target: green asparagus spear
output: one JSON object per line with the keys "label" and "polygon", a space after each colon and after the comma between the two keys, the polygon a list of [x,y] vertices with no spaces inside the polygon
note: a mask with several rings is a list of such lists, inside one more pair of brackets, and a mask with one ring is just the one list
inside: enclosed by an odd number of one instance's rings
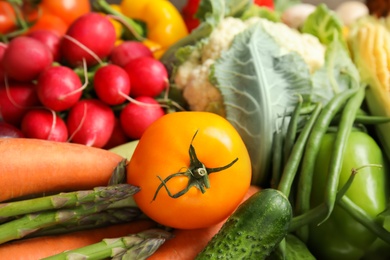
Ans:
{"label": "green asparagus spear", "polygon": [[124,183],[126,183],[126,170],[127,160],[125,159],[123,159],[117,166],[114,170],[108,183],[108,185],[114,185]]}
{"label": "green asparagus spear", "polygon": [[99,203],[108,199],[112,199],[116,200],[133,195],[140,190],[139,188],[128,184],[120,184],[105,187],[97,187],[92,190],[79,191],[66,193],[60,193],[55,195],[38,198],[19,201],[0,204],[0,220],[5,218],[48,210],[79,206],[86,203]]}
{"label": "green asparagus spear", "polygon": [[102,227],[113,224],[127,223],[142,217],[142,211],[137,207],[130,207],[126,208],[111,209],[93,214],[87,216],[77,221],[69,221],[62,224],[43,228],[25,237],[34,237],[48,235],[55,235],[67,233],[77,231],[95,228]]}
{"label": "green asparagus spear", "polygon": [[86,216],[112,208],[128,207],[133,206],[128,203],[133,203],[133,200],[127,198],[120,200],[116,198],[107,198],[106,200],[96,204],[95,202],[83,204],[77,207],[67,209],[63,209],[27,214],[15,220],[0,225],[0,244],[13,240],[22,238],[41,229],[70,221],[79,221]]}
{"label": "green asparagus spear", "polygon": [[100,242],[73,250],[66,251],[62,253],[42,259],[45,260],[80,259],[85,259],[94,260],[111,258],[115,260],[124,259],[135,259],[140,260],[145,259],[154,253],[167,239],[171,238],[172,234],[164,230],[158,229],[151,229],[136,234],[132,234],[128,236],[118,238],[104,239]]}

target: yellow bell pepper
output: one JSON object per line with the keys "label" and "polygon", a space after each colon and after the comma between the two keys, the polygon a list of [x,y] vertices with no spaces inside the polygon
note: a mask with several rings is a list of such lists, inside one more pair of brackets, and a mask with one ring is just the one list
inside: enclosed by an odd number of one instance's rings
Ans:
{"label": "yellow bell pepper", "polygon": [[120,4],[121,12],[132,19],[144,21],[147,29],[147,34],[146,36],[148,40],[146,44],[153,47],[160,46],[158,56],[160,56],[164,50],[188,34],[188,31],[181,15],[177,8],[168,0],[139,0],[135,1],[131,0],[123,0]]}
{"label": "yellow bell pepper", "polygon": [[141,42],[150,49],[156,59],[159,59],[162,55],[164,52],[164,51],[163,47],[159,44],[155,42],[148,39],[146,39]]}

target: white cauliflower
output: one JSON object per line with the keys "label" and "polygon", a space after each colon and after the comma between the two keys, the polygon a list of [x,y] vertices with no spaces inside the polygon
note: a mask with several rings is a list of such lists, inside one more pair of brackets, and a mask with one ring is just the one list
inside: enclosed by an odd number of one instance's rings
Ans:
{"label": "white cauliflower", "polygon": [[183,90],[183,96],[188,103],[190,109],[196,111],[210,111],[224,116],[224,111],[222,99],[220,91],[213,85],[209,81],[210,68],[217,59],[221,56],[222,52],[228,50],[235,36],[256,23],[260,23],[263,27],[277,42],[283,48],[285,52],[295,51],[300,54],[313,71],[322,66],[324,62],[325,48],[314,36],[307,34],[302,34],[282,23],[275,23],[259,17],[254,17],[247,20],[243,20],[231,17],[227,17],[219,23],[218,27],[214,29],[210,36],[200,45],[200,49],[195,50],[185,62],[178,67],[175,77],[175,83],[178,88]]}
{"label": "white cauliflower", "polygon": [[296,30],[291,28],[283,23],[278,23],[272,22],[268,20],[254,17],[248,20],[248,24],[252,24],[260,22],[262,24],[262,28],[269,34],[270,34],[277,43],[288,52],[294,51],[301,55],[301,56],[309,66],[312,72],[323,66],[324,62],[325,50],[326,50],[325,46],[321,44],[318,38],[310,34],[301,33]]}

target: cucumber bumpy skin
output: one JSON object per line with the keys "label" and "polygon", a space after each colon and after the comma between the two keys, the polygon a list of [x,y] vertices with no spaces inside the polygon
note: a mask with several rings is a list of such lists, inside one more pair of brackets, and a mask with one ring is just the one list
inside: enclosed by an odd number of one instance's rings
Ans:
{"label": "cucumber bumpy skin", "polygon": [[287,234],[292,217],[292,208],[290,203],[283,193],[275,189],[265,189],[254,194],[237,208],[237,209],[228,219],[217,234],[213,237],[204,249],[197,256],[196,260],[225,259],[254,259],[259,260],[267,258],[275,248]]}

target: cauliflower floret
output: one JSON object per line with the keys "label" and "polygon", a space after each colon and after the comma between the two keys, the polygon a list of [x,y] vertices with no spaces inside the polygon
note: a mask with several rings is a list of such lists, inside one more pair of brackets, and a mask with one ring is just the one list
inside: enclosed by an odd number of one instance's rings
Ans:
{"label": "cauliflower floret", "polygon": [[175,83],[178,88],[183,90],[183,95],[188,103],[191,110],[198,111],[209,111],[224,115],[224,110],[220,91],[212,84],[209,81],[210,68],[217,59],[221,56],[222,52],[228,50],[235,36],[256,23],[260,23],[263,27],[277,42],[285,53],[294,51],[301,55],[313,72],[324,64],[325,48],[316,37],[308,34],[302,34],[282,23],[275,23],[258,17],[254,17],[244,21],[240,19],[231,17],[227,17],[219,23],[218,27],[214,29],[208,39],[203,43],[199,49],[195,50],[185,62],[178,67],[175,77]]}
{"label": "cauliflower floret", "polygon": [[210,67],[221,55],[221,53],[229,48],[235,36],[247,28],[245,22],[237,18],[227,17],[220,23],[218,27],[214,29],[207,41],[202,45],[201,49],[194,51],[190,56],[178,69],[175,76],[175,83],[178,88],[183,90],[183,96],[187,101],[191,110],[198,111],[209,111],[223,115],[224,113],[221,100],[221,94],[217,88],[209,82]]}
{"label": "cauliflower floret", "polygon": [[214,60],[218,59],[221,55],[221,53],[229,48],[235,36],[246,29],[248,27],[246,23],[240,19],[235,18],[231,17],[227,17],[220,23],[218,27],[214,29],[209,38],[207,43],[203,46],[202,57],[203,62],[210,59]]}
{"label": "cauliflower floret", "polygon": [[221,99],[222,100],[220,91],[216,87],[210,83],[208,79],[209,75],[210,67],[214,62],[214,60],[208,59],[201,66],[197,66],[192,72],[188,80],[188,84],[183,93],[184,98],[186,99],[191,109],[197,111],[208,111],[216,113],[224,116]]}
{"label": "cauliflower floret", "polygon": [[285,24],[272,22],[268,20],[255,17],[248,20],[249,25],[260,22],[263,28],[268,34],[272,36],[275,41],[283,48],[288,52],[294,51],[298,53],[305,61],[309,66],[312,73],[324,65],[324,58],[326,49],[324,45],[321,44],[318,38],[310,34],[301,33],[295,29],[289,27]]}
{"label": "cauliflower floret", "polygon": [[209,77],[210,67],[214,62],[214,60],[209,59],[201,64],[197,64],[190,60],[185,62],[179,69],[177,73],[175,82],[178,88],[183,90],[183,96],[186,100],[191,110],[196,111],[208,111],[224,115],[222,107],[221,99],[221,94],[217,88],[209,82],[208,77]]}
{"label": "cauliflower floret", "polygon": [[175,78],[175,83],[178,89],[183,89],[188,86],[189,79],[193,73],[194,70],[199,66],[201,66],[200,60],[201,54],[200,50],[196,49],[197,50],[193,51],[186,61],[178,67]]}

